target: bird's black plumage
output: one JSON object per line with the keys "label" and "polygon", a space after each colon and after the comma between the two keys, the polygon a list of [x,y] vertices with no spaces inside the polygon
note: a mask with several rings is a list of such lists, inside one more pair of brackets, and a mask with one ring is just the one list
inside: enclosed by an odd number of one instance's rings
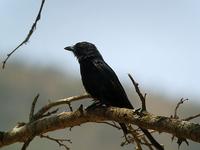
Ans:
{"label": "bird's black plumage", "polygon": [[[133,109],[133,107],[130,102],[117,76],[110,66],[106,63],[94,44],[92,44],[88,42],[79,42],[73,46],[67,47],[64,49],[72,51],[77,58],[79,62],[80,66],[80,70],[83,84],[85,88],[85,89],[94,99],[99,100],[101,104],[103,104],[107,106],[113,106],[122,108],[126,108]],[[143,129],[142,130],[152,143],[156,146],[158,150],[162,148],[146,129],[141,128]],[[127,133],[127,129],[125,124],[121,123],[120,124],[125,134]]]}

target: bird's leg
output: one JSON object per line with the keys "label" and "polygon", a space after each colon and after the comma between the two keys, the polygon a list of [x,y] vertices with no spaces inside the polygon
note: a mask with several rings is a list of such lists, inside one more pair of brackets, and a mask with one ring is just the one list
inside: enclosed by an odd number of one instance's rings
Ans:
{"label": "bird's leg", "polygon": [[96,107],[101,107],[103,104],[98,100],[94,99],[94,102],[86,108],[86,110],[93,109],[98,108]]}

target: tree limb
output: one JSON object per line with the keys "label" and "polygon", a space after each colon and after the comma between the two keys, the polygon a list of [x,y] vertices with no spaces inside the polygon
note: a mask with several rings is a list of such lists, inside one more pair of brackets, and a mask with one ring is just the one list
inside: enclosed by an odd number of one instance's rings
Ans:
{"label": "tree limb", "polygon": [[146,96],[147,94],[146,93],[143,95],[140,90],[139,88],[139,84],[135,81],[131,75],[132,74],[128,74],[128,75],[132,82],[135,88],[136,93],[137,93],[142,103],[142,111],[147,111],[146,106]]}
{"label": "tree limb", "polygon": [[[50,109],[56,106],[62,105],[64,104],[68,104],[70,107],[70,103],[75,101],[87,98],[88,98],[92,97],[88,94],[86,92],[85,94],[78,96],[74,96],[62,99],[57,100],[53,102],[51,102],[48,104],[44,106],[33,116],[35,120],[40,118],[43,117],[44,112],[45,113]],[[71,107],[70,110],[72,111]]]}
{"label": "tree limb", "polygon": [[156,116],[150,113],[146,113],[141,117],[137,112],[135,113],[132,109],[118,108],[111,107],[107,108],[103,107],[104,108],[98,108],[91,110],[81,110],[79,109],[73,112],[64,112],[59,114],[53,115],[47,118],[43,118],[24,125],[25,126],[17,126],[9,131],[7,132],[1,132],[0,147],[2,147],[13,143],[20,142],[24,142],[33,135],[40,135],[47,132],[65,128],[69,127],[77,126],[81,124],[89,122],[112,121],[134,124],[141,127],[155,130],[159,132],[165,132],[173,135],[179,138],[186,138],[196,142],[200,142],[200,125],[189,122],[168,117],[160,116]]}

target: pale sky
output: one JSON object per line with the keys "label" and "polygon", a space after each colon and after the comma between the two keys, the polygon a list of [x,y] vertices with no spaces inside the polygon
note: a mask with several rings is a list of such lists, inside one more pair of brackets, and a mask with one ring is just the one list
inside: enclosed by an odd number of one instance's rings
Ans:
{"label": "pale sky", "polygon": [[[200,61],[200,0],[168,0],[164,1],[158,0],[89,0],[46,0],[41,20],[38,23],[37,29],[31,38],[28,44],[19,49],[13,56],[8,63],[6,69],[9,69],[9,63],[15,60],[22,60],[28,64],[33,64],[43,66],[53,66],[65,72],[70,70],[73,75],[79,77],[79,65],[74,56],[62,48],[80,41],[86,41],[93,42],[98,48],[109,65],[115,70],[122,82],[126,82],[130,84],[127,73],[131,73],[140,84],[143,87],[171,95],[177,95],[178,98],[183,97],[191,97],[195,96],[200,97],[200,71],[199,67]],[[0,59],[3,60],[8,52],[23,40],[27,34],[37,14],[41,1],[37,0],[0,0],[0,16],[1,22],[0,33]]]}

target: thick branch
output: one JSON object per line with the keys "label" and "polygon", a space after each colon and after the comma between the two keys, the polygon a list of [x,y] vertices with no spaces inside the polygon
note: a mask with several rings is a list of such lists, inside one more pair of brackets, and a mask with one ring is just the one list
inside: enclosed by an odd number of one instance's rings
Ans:
{"label": "thick branch", "polygon": [[186,138],[200,143],[200,125],[176,119],[161,116],[157,116],[148,113],[143,116],[137,116],[138,112],[135,113],[133,110],[121,108],[115,108],[111,107],[109,108],[99,108],[92,110],[82,110],[78,109],[77,111],[73,112],[65,112],[35,121],[29,124],[22,126],[16,127],[11,130],[7,132],[1,132],[0,147],[14,143],[19,142],[23,142],[34,135],[40,135],[47,132],[65,128],[70,127],[76,126],[85,123],[90,122],[109,121],[107,120],[127,123],[131,123],[141,127],[155,130],[161,132],[165,132],[171,134],[180,138]]}

